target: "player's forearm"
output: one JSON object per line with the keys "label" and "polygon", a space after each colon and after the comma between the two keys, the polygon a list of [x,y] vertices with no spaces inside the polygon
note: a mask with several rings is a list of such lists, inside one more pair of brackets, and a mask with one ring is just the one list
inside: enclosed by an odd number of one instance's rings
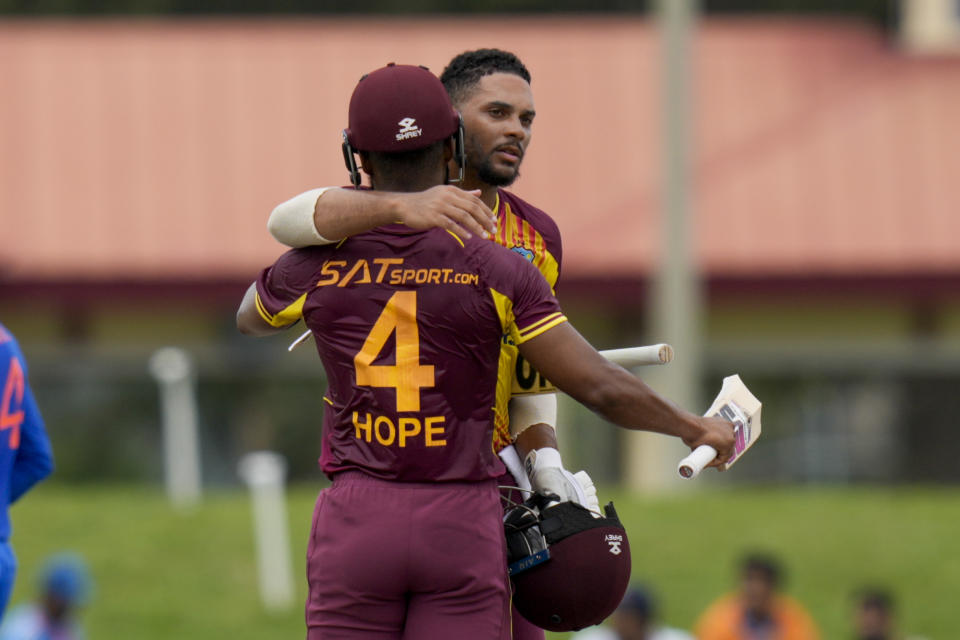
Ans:
{"label": "player's forearm", "polygon": [[546,448],[558,449],[558,443],[556,435],[556,431],[554,427],[545,423],[540,423],[530,426],[522,431],[517,437],[514,443],[520,460],[524,460],[529,452],[534,450]]}
{"label": "player's forearm", "polygon": [[388,193],[334,188],[325,188],[305,192],[277,206],[272,212],[268,221],[268,230],[278,242],[295,248],[313,245],[327,244],[397,221],[396,200]]}
{"label": "player's forearm", "polygon": [[334,241],[362,233],[383,225],[398,222],[399,216],[395,194],[390,192],[362,191],[336,188],[327,190],[316,202],[313,218],[315,227],[321,236]]}
{"label": "player's forearm", "polygon": [[681,438],[688,445],[692,445],[700,440],[704,434],[700,417],[684,410],[657,393],[641,380],[616,365],[608,365],[611,370],[604,377],[604,382],[590,389],[583,402],[611,422],[625,428],[660,433]]}
{"label": "player's forearm", "polygon": [[513,396],[509,403],[509,416],[510,432],[521,459],[523,459],[529,451],[546,447],[557,449],[556,433],[554,426],[557,421],[557,394],[555,393],[521,394]]}

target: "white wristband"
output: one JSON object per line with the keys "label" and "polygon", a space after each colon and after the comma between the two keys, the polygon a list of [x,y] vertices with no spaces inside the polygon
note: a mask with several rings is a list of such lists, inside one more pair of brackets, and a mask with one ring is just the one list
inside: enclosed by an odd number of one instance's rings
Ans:
{"label": "white wristband", "polygon": [[315,245],[325,245],[334,242],[321,236],[314,225],[314,213],[317,201],[331,186],[308,191],[298,195],[280,204],[272,211],[267,224],[268,231],[278,242],[294,248],[298,248]]}

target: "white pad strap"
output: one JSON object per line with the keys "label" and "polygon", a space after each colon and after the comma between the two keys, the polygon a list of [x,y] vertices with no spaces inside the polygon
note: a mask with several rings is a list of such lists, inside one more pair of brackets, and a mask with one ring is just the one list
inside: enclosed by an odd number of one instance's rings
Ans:
{"label": "white pad strap", "polygon": [[325,245],[334,242],[325,238],[317,231],[314,221],[314,213],[317,201],[325,192],[334,187],[325,187],[308,191],[298,195],[280,204],[272,211],[267,224],[268,231],[280,243],[295,248],[317,245]]}
{"label": "white pad strap", "polygon": [[514,478],[517,486],[527,492],[532,491],[529,480],[523,468],[523,464],[521,461],[514,445],[510,445],[503,448],[499,453],[500,458],[508,470]]}

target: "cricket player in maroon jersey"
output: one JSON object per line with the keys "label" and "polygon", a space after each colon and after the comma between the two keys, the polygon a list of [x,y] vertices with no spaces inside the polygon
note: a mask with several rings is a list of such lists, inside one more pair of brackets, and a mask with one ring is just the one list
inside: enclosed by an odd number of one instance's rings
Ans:
{"label": "cricket player in maroon jersey", "polygon": [[[506,332],[525,357],[565,391],[619,425],[679,436],[691,447],[710,443],[724,460],[733,446],[732,425],[723,419],[698,417],[673,406],[628,372],[604,359],[568,324],[542,275],[525,257],[479,238],[461,238],[443,229],[419,230],[393,223],[330,245],[291,250],[260,275],[241,303],[237,324],[245,334],[267,335],[303,319],[312,332],[329,379],[320,463],[334,484],[318,498],[308,552],[307,638],[510,638],[509,591],[504,563],[489,560],[505,553],[496,478],[505,470],[492,448],[501,340]],[[351,100],[347,138],[358,151],[375,190],[420,191],[445,181],[459,119],[437,78],[420,67],[388,66],[361,79]]]}
{"label": "cricket player in maroon jersey", "polygon": [[[397,193],[324,188],[311,190],[277,206],[271,215],[268,227],[276,240],[293,247],[326,244],[395,220],[420,229],[438,225],[462,236],[489,234],[498,243],[519,253],[535,265],[554,291],[561,271],[562,245],[558,227],[550,216],[503,188],[518,178],[520,165],[530,142],[535,113],[528,70],[513,53],[492,49],[463,52],[451,60],[441,77],[453,102],[464,118],[466,159],[462,190],[440,185],[420,193]],[[596,509],[599,503],[588,475],[580,471],[575,478],[563,468],[554,427],[556,420],[556,389],[524,362],[508,337],[503,341],[494,433],[494,448],[512,468],[501,477],[501,484],[536,488]],[[544,633],[515,614],[513,626],[515,640],[542,640]],[[524,470],[523,459],[528,463],[529,476]],[[519,496],[505,492],[514,501]]]}

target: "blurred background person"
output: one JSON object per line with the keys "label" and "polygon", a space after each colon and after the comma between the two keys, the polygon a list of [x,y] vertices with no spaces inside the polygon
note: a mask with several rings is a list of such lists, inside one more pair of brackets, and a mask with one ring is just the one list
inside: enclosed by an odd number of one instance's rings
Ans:
{"label": "blurred background person", "polygon": [[858,640],[892,640],[897,637],[894,631],[894,622],[893,599],[889,592],[876,588],[867,588],[860,591],[856,597],[855,614],[854,622],[855,626],[854,637]]}
{"label": "blurred background person", "polygon": [[877,587],[866,587],[859,590],[855,597],[854,620],[854,633],[852,637],[856,640],[925,640],[918,636],[905,636],[897,631],[895,601],[891,592],[883,588]]}
{"label": "blurred background person", "polygon": [[695,631],[698,640],[819,640],[820,633],[812,618],[799,602],[781,593],[783,569],[777,559],[763,554],[751,553],[742,560],[740,567],[740,585],[736,592],[723,596],[708,607],[696,624]]}
{"label": "blurred background person", "polygon": [[77,618],[78,610],[88,603],[92,587],[92,581],[85,563],[75,554],[63,553],[51,557],[41,571],[37,601],[14,608],[0,628],[0,640],[82,640],[85,636]]}
{"label": "blurred background person", "polygon": [[650,591],[643,587],[635,586],[628,590],[623,601],[609,620],[609,626],[598,626],[581,631],[573,635],[571,640],[693,640],[693,636],[682,630],[660,626],[656,623],[657,613],[654,599]]}
{"label": "blurred background person", "polygon": [[37,483],[53,471],[52,449],[40,414],[27,379],[27,366],[16,339],[0,323],[0,409],[0,498],[3,502],[0,517],[0,619],[9,600],[16,574],[16,558],[9,542],[11,527],[8,508]]}

